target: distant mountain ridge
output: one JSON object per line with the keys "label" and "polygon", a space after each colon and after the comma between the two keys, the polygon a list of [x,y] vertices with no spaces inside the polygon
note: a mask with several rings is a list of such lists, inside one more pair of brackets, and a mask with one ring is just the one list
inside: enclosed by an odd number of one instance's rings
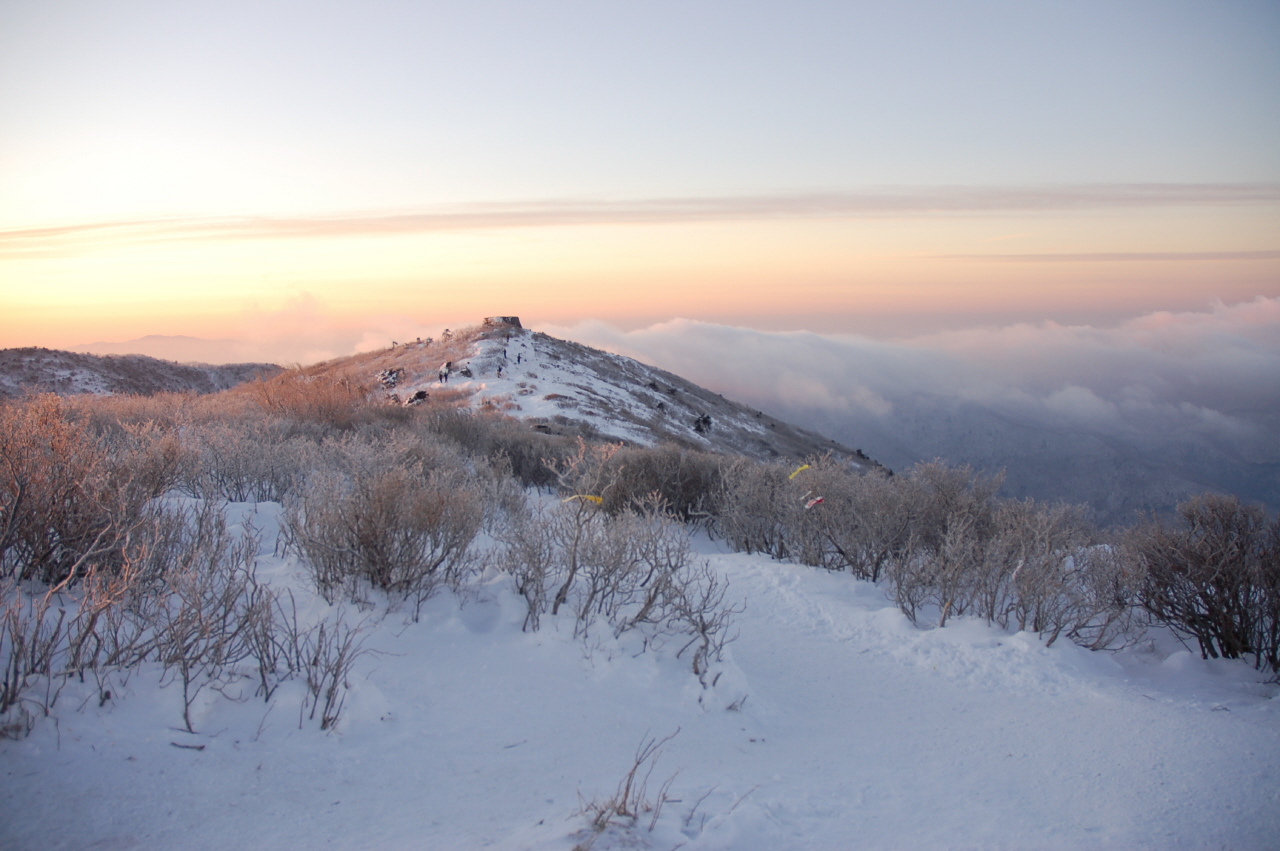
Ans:
{"label": "distant mountain ridge", "polygon": [[51,392],[60,395],[72,395],[88,393],[150,395],[161,392],[189,392],[201,394],[217,392],[260,377],[267,378],[279,373],[283,368],[272,364],[254,363],[215,365],[196,363],[183,364],[142,355],[95,355],[33,347],[0,350],[0,398],[14,398],[33,392]]}
{"label": "distant mountain ridge", "polygon": [[492,317],[482,325],[383,350],[340,358],[310,367],[307,372],[335,372],[382,380],[389,398],[406,405],[416,396],[436,394],[461,395],[474,410],[494,410],[526,421],[535,429],[550,433],[595,435],[641,445],[672,443],[698,449],[762,459],[795,459],[830,453],[866,470],[882,467],[858,450],[729,400],[672,373],[629,358],[522,328],[517,317]]}
{"label": "distant mountain ridge", "polygon": [[261,360],[262,356],[255,347],[242,341],[227,339],[209,339],[180,335],[147,335],[143,337],[119,342],[102,341],[68,347],[70,352],[99,355],[144,355],[163,360],[186,364],[193,363],[220,365],[230,363],[241,363]]}

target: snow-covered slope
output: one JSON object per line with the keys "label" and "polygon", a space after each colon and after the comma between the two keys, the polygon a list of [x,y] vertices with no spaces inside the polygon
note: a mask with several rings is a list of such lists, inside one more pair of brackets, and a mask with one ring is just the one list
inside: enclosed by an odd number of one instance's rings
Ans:
{"label": "snow-covered slope", "polygon": [[281,371],[280,367],[270,364],[232,364],[217,366],[206,364],[180,364],[140,355],[116,355],[100,356],[39,348],[0,349],[0,398],[20,396],[28,392],[52,392],[63,396],[85,393],[150,395],[159,392],[185,392],[206,393],[217,392],[258,377],[268,377]]}
{"label": "snow-covered slope", "polygon": [[[964,618],[932,631],[914,628],[876,586],[842,575],[719,550],[705,538],[697,544],[744,609],[715,686],[703,689],[684,660],[662,650],[640,653],[605,632],[587,643],[573,637],[573,617],[545,620],[539,633],[521,632],[525,606],[505,574],[492,573],[464,598],[438,595],[412,623],[406,613],[348,612],[349,622],[364,620],[366,654],[356,662],[342,719],[329,733],[301,714],[302,683],[285,683],[269,705],[255,695],[253,677],[203,695],[195,710],[196,735],[181,731],[181,689],[153,664],[103,684],[69,681],[50,718],[40,718],[28,738],[0,742],[0,846],[8,851],[325,849],[567,851],[590,838],[582,805],[614,794],[641,741],[671,735],[648,778],[648,800],[672,777],[661,812],[644,812],[631,831],[612,827],[592,848],[776,851],[780,849],[1007,849],[1011,851],[1274,849],[1280,828],[1280,690],[1242,661],[1203,661],[1159,636],[1126,652],[1089,652],[1064,641],[1048,648],[1033,634],[1010,634]],[[263,535],[258,576],[278,589],[291,588],[303,618],[325,610],[297,563],[274,556],[279,505],[230,506]]]}
{"label": "snow-covered slope", "polygon": [[867,468],[878,466],[860,452],[727,399],[664,370],[624,357],[498,321],[487,321],[483,325],[453,333],[440,340],[421,341],[329,362],[325,368],[369,375],[397,373],[389,392],[403,403],[418,394],[463,393],[473,408],[495,410],[526,420],[540,430],[555,433],[583,431],[643,445],[673,442],[701,449],[760,458],[796,458],[831,452]]}

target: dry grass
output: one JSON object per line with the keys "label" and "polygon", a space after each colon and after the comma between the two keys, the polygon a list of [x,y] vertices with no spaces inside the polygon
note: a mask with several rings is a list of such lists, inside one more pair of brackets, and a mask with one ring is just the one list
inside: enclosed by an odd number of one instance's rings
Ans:
{"label": "dry grass", "polygon": [[659,788],[655,796],[650,797],[648,785],[665,746],[681,732],[678,727],[675,732],[661,739],[646,736],[638,747],[631,766],[621,779],[615,792],[607,798],[582,802],[578,815],[587,815],[589,826],[586,837],[574,846],[574,851],[589,851],[602,834],[611,828],[620,828],[625,832],[633,832],[638,826],[643,815],[650,815],[647,828],[650,833],[656,826],[665,804],[672,801],[669,792],[677,774],[671,775]]}

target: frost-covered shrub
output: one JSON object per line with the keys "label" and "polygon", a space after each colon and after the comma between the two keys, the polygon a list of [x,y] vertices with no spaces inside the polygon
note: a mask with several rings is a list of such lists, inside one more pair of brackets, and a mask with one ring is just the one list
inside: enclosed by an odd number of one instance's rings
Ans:
{"label": "frost-covered shrub", "polygon": [[724,459],[710,454],[667,444],[653,448],[622,447],[608,459],[606,472],[614,483],[604,508],[611,513],[638,506],[656,496],[671,514],[686,523],[702,520],[714,513],[716,500],[721,491],[721,469]]}
{"label": "frost-covered shrub", "polygon": [[128,530],[137,523],[146,503],[168,477],[142,461],[139,453],[122,451],[114,455],[82,422],[71,417],[66,405],[56,396],[46,395],[28,402],[0,405],[0,575],[55,584],[75,575],[90,560],[103,561],[117,555]]}
{"label": "frost-covered shrub", "polygon": [[669,514],[659,494],[610,514],[605,505],[617,488],[617,445],[592,446],[580,441],[575,455],[552,465],[563,493],[556,501],[508,513],[493,533],[502,545],[500,564],[514,577],[516,589],[527,601],[526,630],[537,630],[546,616],[557,617],[564,608],[574,613],[574,635],[586,637],[603,624],[615,637],[634,630],[644,634],[646,646],[675,641],[677,658],[688,652],[694,673],[704,676],[729,639],[729,623],[737,610],[725,601],[727,584],[694,556],[687,530]]}
{"label": "frost-covered shrub", "polygon": [[64,418],[80,424],[96,439],[108,458],[111,468],[110,475],[149,496],[161,494],[173,488],[188,472],[194,460],[188,446],[181,435],[185,412],[194,397],[179,394],[160,394],[154,397],[106,396],[85,395],[61,400]]}
{"label": "frost-covered shrub", "polygon": [[219,691],[246,678],[258,679],[260,695],[269,700],[280,682],[295,677],[305,678],[309,692],[302,710],[319,711],[322,730],[337,722],[351,665],[360,654],[359,627],[342,624],[342,614],[301,626],[295,610],[287,613],[278,594],[257,581],[254,567],[258,541],[249,534],[232,535],[221,509],[214,503],[154,505],[131,531],[114,564],[90,564],[79,582],[47,587],[11,578],[0,580],[0,734],[29,730],[30,708],[49,715],[67,677],[96,678],[104,700],[112,680],[149,661],[164,668],[164,683],[182,689],[183,724],[194,730],[193,705],[205,690]]}
{"label": "frost-covered shrub", "polygon": [[575,451],[575,441],[567,437],[540,433],[532,430],[525,424],[502,417],[491,422],[490,442],[486,454],[492,463],[505,463],[512,477],[523,487],[550,488],[556,485],[557,479],[551,464],[569,457]]}
{"label": "frost-covered shrub", "polygon": [[554,488],[558,479],[546,462],[561,460],[573,454],[577,443],[568,437],[542,433],[533,429],[526,423],[500,413],[467,411],[458,407],[465,400],[452,395],[452,391],[433,391],[429,403],[411,408],[414,417],[407,429],[429,440],[442,438],[472,457],[484,458],[493,467],[503,467],[524,487]]}
{"label": "frost-covered shrub", "polygon": [[749,553],[760,552],[779,558],[787,558],[792,553],[789,502],[798,495],[788,477],[789,470],[782,465],[762,463],[739,457],[727,463],[723,473],[721,494],[715,528],[734,549]]}
{"label": "frost-covered shrub", "polygon": [[[607,473],[608,461],[619,451],[620,445],[591,446],[579,438],[574,454],[562,459],[546,459],[547,467],[555,476],[562,498],[554,508],[537,512],[537,516],[517,516],[499,533],[512,542],[508,559],[522,593],[531,607],[525,624],[536,629],[542,613],[548,609],[554,617],[566,602],[581,571],[599,571],[618,560],[625,542],[616,541],[608,533],[607,516],[602,507],[614,488],[613,478]],[[528,566],[518,563],[522,552],[529,556]]]}
{"label": "frost-covered shrub", "polygon": [[1081,507],[1008,500],[1000,503],[995,516],[995,532],[986,545],[982,566],[973,585],[972,613],[1002,627],[1038,632],[1052,645],[1061,634],[1094,649],[1110,646],[1130,625],[1136,587],[1112,549],[1099,544],[1097,533]]}
{"label": "frost-covered shrub", "polygon": [[505,515],[495,530],[495,535],[503,547],[499,564],[514,578],[516,592],[524,598],[526,603],[526,616],[522,627],[524,631],[536,631],[540,628],[542,616],[549,610],[550,598],[558,587],[557,580],[562,569],[562,552],[547,517],[551,509],[545,508],[530,510],[526,507]]}
{"label": "frost-covered shrub", "polygon": [[677,658],[687,654],[694,672],[703,677],[729,640],[729,625],[737,610],[726,602],[727,584],[693,553],[687,531],[655,504],[610,515],[593,502],[572,499],[511,516],[496,533],[503,547],[500,563],[513,576],[517,591],[527,600],[526,630],[538,630],[544,617],[558,615],[562,607],[573,613],[575,636],[588,637],[601,626],[617,637],[634,630],[643,633],[647,644],[675,643]]}
{"label": "frost-covered shrub", "polygon": [[123,395],[102,396],[87,394],[64,397],[63,403],[96,434],[103,434],[133,426],[149,424],[166,429],[174,428],[187,421],[193,412],[216,397],[202,397],[187,393],[166,393],[147,396]]}
{"label": "frost-covered shrub", "polygon": [[131,487],[143,498],[159,496],[175,488],[197,461],[187,442],[183,440],[178,429],[155,422],[145,422],[134,424],[124,424],[118,433],[102,439],[107,448],[113,469],[112,477],[128,479]]}
{"label": "frost-covered shrub", "polygon": [[320,465],[286,502],[285,523],[290,539],[310,567],[318,590],[332,603],[339,595],[358,597],[366,584],[413,601],[418,607],[443,583],[457,581],[472,564],[470,547],[488,512],[482,475],[442,448],[406,442],[379,445],[353,440],[327,442],[320,450]]}
{"label": "frost-covered shrub", "polygon": [[1112,543],[1099,543],[1075,554],[1074,561],[1075,592],[1081,602],[1080,611],[1085,615],[1076,620],[1067,633],[1071,641],[1091,649],[1113,649],[1131,643],[1142,635],[1146,620],[1139,605],[1142,576],[1141,568]]}
{"label": "frost-covered shrub", "polygon": [[167,569],[151,603],[147,624],[155,654],[170,678],[181,686],[183,698],[183,720],[187,730],[194,733],[191,711],[195,699],[206,688],[218,689],[236,677],[235,666],[252,657],[252,624],[271,615],[270,600],[254,593],[254,558],[258,541],[246,535],[237,539],[228,533],[222,513],[206,513],[195,521],[196,528],[187,547],[179,551],[180,562]]}
{"label": "frost-covered shrub", "polygon": [[233,502],[282,501],[311,465],[315,454],[314,441],[292,433],[287,423],[279,419],[265,417],[233,424],[213,423],[190,427],[182,437],[194,459],[182,480],[183,489],[194,496],[206,499],[221,499]]}
{"label": "frost-covered shrub", "polygon": [[1237,497],[1208,493],[1189,499],[1178,506],[1179,525],[1172,527],[1152,520],[1134,529],[1125,540],[1127,553],[1144,571],[1140,602],[1153,617],[1183,633],[1195,637],[1205,658],[1239,658],[1252,654],[1255,665],[1280,673],[1280,519],[1269,521],[1261,507],[1243,504]]}
{"label": "frost-covered shrub", "polygon": [[255,401],[264,412],[292,421],[316,424],[328,429],[345,430],[374,414],[380,406],[371,404],[374,390],[372,378],[342,374],[326,374],[314,369],[299,368],[289,370],[269,379],[250,382],[235,389],[236,393],[244,394]]}
{"label": "frost-covered shrub", "polygon": [[739,460],[727,469],[716,527],[736,549],[761,552],[875,581],[887,580],[887,591],[913,623],[926,609],[942,626],[954,615],[973,614],[1002,627],[1039,632],[1051,645],[1061,634],[1092,648],[1111,646],[1130,629],[1136,596],[1135,572],[1113,547],[1105,547],[1082,508],[998,499],[999,477],[983,477],[967,467],[951,467],[939,461],[920,465],[901,477],[861,473],[831,457],[812,459],[802,469]]}
{"label": "frost-covered shrub", "polygon": [[185,509],[170,510],[159,516],[150,546],[139,547],[128,571],[101,585],[87,581],[72,628],[67,656],[70,670],[109,670],[154,660],[163,665],[168,680],[182,688],[184,725],[193,732],[192,705],[203,690],[219,691],[248,677],[258,680],[258,695],[269,701],[280,683],[296,677],[303,678],[309,690],[300,710],[314,719],[319,712],[321,730],[332,727],[340,716],[350,668],[361,655],[361,625],[345,625],[341,609],[308,625],[300,624],[291,594],[289,611],[279,593],[258,581],[255,570],[258,541],[249,531],[233,536],[217,503],[202,502]]}
{"label": "frost-covered shrub", "polygon": [[[877,581],[888,566],[903,553],[919,510],[901,481],[875,473],[864,474],[833,458],[810,459],[808,468],[795,473],[780,512],[786,519],[798,562],[833,570],[849,570],[855,577]],[[812,501],[821,496],[821,503]]]}
{"label": "frost-covered shrub", "polygon": [[1003,627],[1038,632],[1051,645],[1061,634],[1094,648],[1108,646],[1130,626],[1134,586],[1111,550],[1100,546],[1097,533],[1082,507],[996,499],[1000,478],[982,478],[967,468],[949,468],[936,463],[917,467],[900,485],[913,514],[906,545],[888,572],[899,607],[914,620],[922,606],[937,610],[940,626],[952,615],[971,614]]}
{"label": "frost-covered shrub", "polygon": [[953,468],[939,462],[917,465],[898,486],[913,507],[908,535],[901,554],[890,566],[889,574],[899,608],[915,622],[920,607],[933,605],[939,610],[939,625],[944,625],[949,616],[964,614],[972,600],[976,576],[982,571],[986,548],[995,531],[996,493],[1001,481],[976,476],[969,467]]}
{"label": "frost-covered shrub", "polygon": [[505,464],[511,475],[524,487],[550,488],[556,486],[557,478],[553,465],[573,455],[576,450],[576,441],[564,436],[539,433],[524,423],[502,415],[468,414],[454,411],[436,420],[438,424],[450,424],[442,433],[453,438],[469,451],[484,457],[494,464]]}
{"label": "frost-covered shrub", "polygon": [[[6,720],[14,707],[19,705],[34,679],[43,677],[48,684],[61,664],[67,628],[65,612],[54,607],[52,595],[25,593],[22,583],[10,578],[2,578],[0,582],[0,737],[15,738],[31,729],[28,724]],[[46,713],[53,700],[53,696],[44,702]]]}

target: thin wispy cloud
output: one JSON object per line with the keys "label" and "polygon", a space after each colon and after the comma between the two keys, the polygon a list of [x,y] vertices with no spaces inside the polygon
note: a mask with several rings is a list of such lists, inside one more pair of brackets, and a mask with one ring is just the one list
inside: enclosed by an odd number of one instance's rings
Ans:
{"label": "thin wispy cloud", "polygon": [[301,239],[414,234],[465,230],[800,218],[925,218],[1112,209],[1270,204],[1280,202],[1280,183],[1182,184],[1161,183],[1015,187],[997,186],[883,187],[854,192],[776,194],[733,197],[687,197],[622,200],[555,200],[457,205],[411,212],[364,212],[338,215],[294,216],[163,217],[94,221],[53,226],[0,230],[0,254],[34,256],[80,246],[191,240]]}
{"label": "thin wispy cloud", "polygon": [[1249,251],[1153,252],[1100,252],[1060,253],[986,254],[962,254],[936,255],[936,259],[955,260],[966,260],[978,262],[1015,263],[1133,262],[1193,262],[1216,261],[1259,261],[1280,259],[1280,250],[1253,250]]}

